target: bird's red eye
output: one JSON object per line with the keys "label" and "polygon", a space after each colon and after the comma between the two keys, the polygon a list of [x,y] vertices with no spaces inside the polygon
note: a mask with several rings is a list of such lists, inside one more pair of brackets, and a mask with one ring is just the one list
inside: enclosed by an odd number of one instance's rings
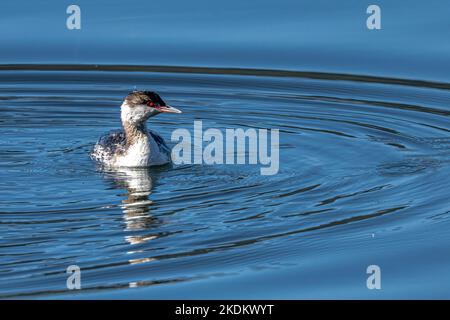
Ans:
{"label": "bird's red eye", "polygon": [[154,107],[154,103],[153,102],[149,102],[146,104],[150,107]]}

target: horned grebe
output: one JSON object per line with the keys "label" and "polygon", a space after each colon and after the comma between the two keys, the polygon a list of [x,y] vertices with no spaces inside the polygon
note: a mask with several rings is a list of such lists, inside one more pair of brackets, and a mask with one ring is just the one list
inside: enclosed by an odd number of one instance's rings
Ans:
{"label": "horned grebe", "polygon": [[91,158],[106,166],[115,167],[145,167],[165,164],[171,162],[170,150],[161,136],[152,131],[147,130],[146,125],[146,121],[151,117],[163,112],[168,113],[181,113],[181,111],[166,104],[157,93],[149,91],[132,91],[124,100],[121,106],[121,118],[123,129],[105,135],[100,138],[96,144],[91,154]]}

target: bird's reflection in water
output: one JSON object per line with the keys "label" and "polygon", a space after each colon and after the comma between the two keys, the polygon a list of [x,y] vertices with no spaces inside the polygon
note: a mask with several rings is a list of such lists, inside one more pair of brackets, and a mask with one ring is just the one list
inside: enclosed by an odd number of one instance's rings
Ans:
{"label": "bird's reflection in water", "polygon": [[[108,171],[102,170],[106,179],[111,181],[114,189],[126,190],[126,193],[120,193],[124,198],[120,203],[123,213],[125,240],[129,245],[129,249],[127,249],[126,255],[131,257],[126,259],[130,265],[149,263],[158,259],[149,256],[148,252],[149,248],[145,244],[152,240],[160,237],[159,233],[154,230],[161,224],[161,220],[151,215],[152,202],[150,197],[155,178],[153,169],[123,168]],[[162,280],[146,279],[139,281],[128,282],[128,287],[133,288],[156,285],[163,283],[167,283],[180,281],[179,278]]]}
{"label": "bird's reflection in water", "polygon": [[[107,178],[112,180],[115,189],[126,189],[125,199],[122,200],[120,206],[123,212],[123,218],[125,227],[124,231],[131,234],[125,235],[125,240],[131,245],[143,244],[158,237],[157,233],[142,234],[142,231],[149,230],[156,226],[160,223],[159,219],[152,216],[150,212],[152,202],[149,197],[151,194],[154,180],[149,169],[143,168],[119,168],[104,172]],[[139,259],[131,259],[128,261],[132,264],[154,261],[150,258],[141,258]],[[127,254],[135,254],[143,250],[129,250]]]}

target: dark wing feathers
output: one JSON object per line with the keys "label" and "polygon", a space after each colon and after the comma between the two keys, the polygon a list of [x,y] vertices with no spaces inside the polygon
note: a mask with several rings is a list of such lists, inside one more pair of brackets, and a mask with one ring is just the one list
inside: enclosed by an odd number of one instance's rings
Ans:
{"label": "dark wing feathers", "polygon": [[121,130],[116,130],[108,133],[100,137],[91,154],[91,157],[95,159],[100,161],[104,161],[113,157],[114,155],[125,151],[126,142],[125,133]]}
{"label": "dark wing feathers", "polygon": [[150,130],[149,129],[149,133],[151,136],[155,141],[158,144],[160,151],[171,154],[170,153],[170,149],[167,145],[163,138],[158,134]]}

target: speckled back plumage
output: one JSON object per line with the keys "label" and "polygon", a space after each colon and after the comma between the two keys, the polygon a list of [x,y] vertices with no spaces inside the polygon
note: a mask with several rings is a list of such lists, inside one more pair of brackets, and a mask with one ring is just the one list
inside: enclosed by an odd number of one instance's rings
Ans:
{"label": "speckled back plumage", "polygon": [[100,137],[93,150],[91,154],[91,158],[96,161],[103,163],[111,162],[112,158],[117,154],[123,154],[126,150],[126,138],[124,130],[114,130]]}
{"label": "speckled back plumage", "polygon": [[[100,137],[93,150],[91,153],[91,158],[100,163],[106,165],[113,165],[117,157],[118,156],[125,155],[127,150],[127,142],[125,132],[122,130],[114,130]],[[171,150],[161,136],[153,131],[148,130],[147,134],[150,142],[150,149],[153,149],[153,157],[149,157],[149,163],[145,164],[149,166],[153,164],[158,165],[170,162],[171,155],[170,157]]]}

